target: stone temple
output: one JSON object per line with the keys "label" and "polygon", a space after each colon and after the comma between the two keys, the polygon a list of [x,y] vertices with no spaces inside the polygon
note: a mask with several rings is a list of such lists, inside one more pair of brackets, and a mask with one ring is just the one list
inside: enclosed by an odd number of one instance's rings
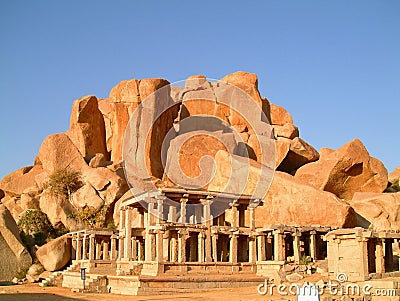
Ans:
{"label": "stone temple", "polygon": [[[387,170],[380,161],[372,157],[357,138],[336,150],[326,149],[317,150],[299,137],[299,131],[288,112],[260,95],[256,75],[238,71],[218,81],[209,81],[203,76],[194,76],[179,85],[171,85],[164,79],[125,80],[111,90],[109,98],[101,99],[91,96],[79,99],[74,104],[70,129],[64,134],[52,135],[45,139],[33,166],[6,177],[0,183],[1,191],[5,192],[1,201],[17,221],[28,203],[46,213],[52,224],[63,223],[70,231],[66,236],[69,254],[68,263],[45,280],[46,284],[63,286],[79,291],[133,295],[199,291],[212,289],[251,286],[255,288],[266,279],[275,285],[316,273],[324,280],[337,280],[345,274],[346,281],[353,283],[369,281],[377,288],[390,285],[397,289],[397,279],[400,275],[399,267],[400,219],[400,193],[393,190],[398,177],[388,180]],[[81,173],[83,186],[62,202],[53,198],[43,186],[43,180],[56,171],[67,167]],[[85,227],[69,217],[71,213],[88,208],[109,208],[103,218],[117,227]],[[84,283],[81,278],[82,269],[87,275]]]}

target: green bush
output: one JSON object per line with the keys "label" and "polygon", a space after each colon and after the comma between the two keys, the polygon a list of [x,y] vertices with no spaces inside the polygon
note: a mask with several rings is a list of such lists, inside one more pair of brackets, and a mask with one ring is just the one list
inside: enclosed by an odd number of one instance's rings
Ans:
{"label": "green bush", "polygon": [[82,182],[80,178],[80,173],[71,170],[66,168],[59,170],[49,176],[49,180],[44,184],[44,189],[49,188],[51,194],[55,196],[67,199],[69,198],[71,194],[78,190],[82,186]]}
{"label": "green bush", "polygon": [[104,205],[97,209],[89,206],[85,206],[81,209],[71,214],[69,217],[73,218],[78,221],[90,228],[99,227],[104,227],[105,221],[105,217],[108,209],[108,205]]}

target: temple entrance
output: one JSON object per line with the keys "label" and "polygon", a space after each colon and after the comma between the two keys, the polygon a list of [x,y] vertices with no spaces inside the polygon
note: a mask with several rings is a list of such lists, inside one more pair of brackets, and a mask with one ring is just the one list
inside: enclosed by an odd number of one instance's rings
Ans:
{"label": "temple entrance", "polygon": [[186,241],[186,261],[189,262],[197,262],[198,260],[198,233],[196,232],[190,232],[188,239]]}
{"label": "temple entrance", "polygon": [[248,236],[246,235],[241,235],[239,236],[238,237],[238,262],[249,262],[249,247]]}

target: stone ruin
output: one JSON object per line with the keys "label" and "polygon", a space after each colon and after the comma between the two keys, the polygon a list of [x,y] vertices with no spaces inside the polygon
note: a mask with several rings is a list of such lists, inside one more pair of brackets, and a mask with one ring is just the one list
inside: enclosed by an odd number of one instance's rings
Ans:
{"label": "stone ruin", "polygon": [[[333,279],[340,273],[346,273],[350,281],[399,276],[398,249],[400,234],[399,210],[400,193],[389,189],[400,177],[397,169],[391,175],[378,159],[371,157],[361,141],[356,139],[335,150],[324,148],[318,151],[299,137],[299,130],[288,112],[259,94],[257,75],[237,71],[215,82],[198,75],[189,78],[181,85],[172,85],[164,79],[125,80],[112,89],[108,98],[84,97],[74,101],[68,132],[48,136],[43,142],[32,166],[22,168],[3,178],[0,184],[2,206],[16,222],[26,210],[38,209],[45,213],[54,226],[61,224],[70,230],[69,234],[48,244],[66,246],[62,248],[43,246],[38,249],[38,259],[50,271],[66,269],[46,279],[46,283],[57,284],[79,290],[84,289],[79,272],[80,268],[86,268],[88,280],[84,290],[128,294],[150,294],[252,285],[256,286],[267,278],[275,282],[284,281],[287,273],[306,263],[304,273],[318,272]],[[64,168],[80,172],[82,185],[67,198],[58,198],[51,194],[45,184],[52,174]],[[86,208],[96,210],[105,209],[100,223],[90,228],[71,215]],[[50,257],[59,261],[46,264]],[[10,240],[1,239],[2,247]],[[14,233],[15,239],[20,240],[18,233]],[[22,259],[16,258],[14,266]]]}

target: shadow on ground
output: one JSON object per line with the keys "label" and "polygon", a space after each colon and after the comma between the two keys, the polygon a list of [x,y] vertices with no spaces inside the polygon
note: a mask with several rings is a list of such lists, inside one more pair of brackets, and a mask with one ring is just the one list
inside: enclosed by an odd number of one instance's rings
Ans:
{"label": "shadow on ground", "polygon": [[19,293],[17,294],[0,294],[0,300],[5,301],[18,301],[22,300],[37,301],[59,301],[78,300],[85,300],[83,299],[75,298],[71,298],[54,294],[39,294],[41,293],[35,294]]}

